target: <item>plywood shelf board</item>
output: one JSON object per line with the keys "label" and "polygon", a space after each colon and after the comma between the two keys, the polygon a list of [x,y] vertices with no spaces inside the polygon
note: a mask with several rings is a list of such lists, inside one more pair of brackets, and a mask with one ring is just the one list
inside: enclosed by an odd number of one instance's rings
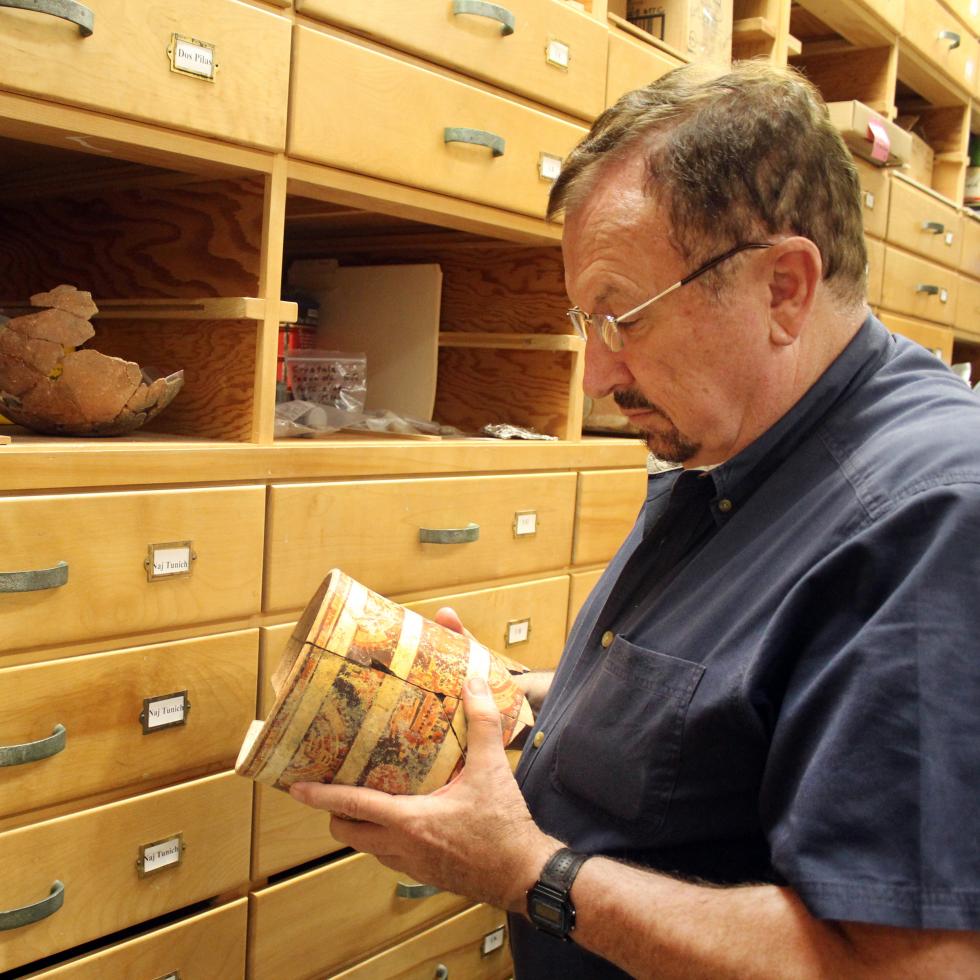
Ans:
{"label": "plywood shelf board", "polygon": [[[192,299],[108,299],[95,297],[94,302],[99,309],[92,319],[154,319],[159,320],[202,319],[211,320],[240,319],[261,320],[265,317],[266,305],[265,299],[254,297],[224,297]],[[37,312],[39,308],[20,302],[0,300],[0,308],[9,316],[20,315]],[[283,322],[294,322],[298,315],[298,305],[294,302],[278,301],[278,319]]]}
{"label": "plywood shelf board", "polygon": [[[898,26],[890,24],[875,11],[858,0],[798,0],[798,6],[807,14],[812,16],[812,21],[824,24],[856,47],[871,47],[894,43],[898,33]],[[797,14],[793,11],[794,34],[796,32]]]}
{"label": "plywood shelf board", "polygon": [[732,29],[733,43],[765,41],[776,39],[776,26],[766,17],[751,17],[734,20]]}
{"label": "plywood shelf board", "polygon": [[540,334],[485,333],[476,332],[439,332],[439,346],[449,348],[473,348],[551,351],[585,351],[585,341],[575,335],[565,334],[552,335]]}

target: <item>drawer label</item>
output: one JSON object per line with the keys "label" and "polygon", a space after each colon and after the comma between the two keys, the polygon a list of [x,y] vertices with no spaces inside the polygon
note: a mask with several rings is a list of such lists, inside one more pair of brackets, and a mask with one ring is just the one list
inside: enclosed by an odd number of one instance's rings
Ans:
{"label": "drawer label", "polygon": [[190,37],[174,33],[167,51],[173,72],[189,75],[213,82],[215,73],[218,67],[215,58],[215,45]]}
{"label": "drawer label", "polygon": [[148,581],[153,581],[165,578],[170,578],[190,575],[192,570],[192,563],[197,557],[193,550],[192,541],[177,541],[164,543],[152,544],[148,545],[148,555],[144,562]]}
{"label": "drawer label", "polygon": [[482,941],[481,948],[481,955],[485,956],[503,947],[505,940],[505,926],[500,927],[485,935]]}
{"label": "drawer label", "polygon": [[567,70],[569,66],[570,56],[570,50],[568,45],[556,39],[552,38],[548,40],[546,48],[546,62],[556,67]]}
{"label": "drawer label", "polygon": [[179,969],[178,971],[174,971],[158,978],[155,980],[180,980],[180,974]]}
{"label": "drawer label", "polygon": [[164,729],[185,724],[190,707],[186,691],[143,699],[143,709],[139,717],[143,730],[143,735]]}
{"label": "drawer label", "polygon": [[869,210],[874,209],[875,205],[875,196],[873,192],[869,191],[864,191],[864,199],[865,205]]}
{"label": "drawer label", "polygon": [[185,845],[181,833],[169,837],[140,846],[137,867],[138,873],[140,878],[181,864]]}
{"label": "drawer label", "polygon": [[545,180],[554,181],[560,174],[562,166],[562,159],[557,156],[543,152],[539,154],[538,168],[540,177]]}
{"label": "drawer label", "polygon": [[508,647],[527,642],[528,641],[531,628],[530,621],[530,617],[522,619],[508,622],[505,634],[505,646]]}
{"label": "drawer label", "polygon": [[537,515],[535,510],[524,511],[516,512],[514,517],[513,530],[515,537],[528,536],[536,535],[537,525]]}

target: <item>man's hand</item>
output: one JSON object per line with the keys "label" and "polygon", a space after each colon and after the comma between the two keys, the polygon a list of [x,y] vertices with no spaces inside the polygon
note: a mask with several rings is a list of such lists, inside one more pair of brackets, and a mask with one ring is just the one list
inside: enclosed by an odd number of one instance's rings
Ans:
{"label": "man's hand", "polygon": [[532,886],[545,862],[562,843],[542,833],[533,822],[508,765],[502,742],[499,712],[484,681],[471,677],[464,686],[463,703],[469,731],[465,769],[449,784],[426,796],[392,796],[373,789],[310,783],[296,783],[289,792],[299,801],[332,813],[331,832],[339,842],[376,856],[385,866],[409,874],[413,879],[511,911],[524,911],[526,890]]}

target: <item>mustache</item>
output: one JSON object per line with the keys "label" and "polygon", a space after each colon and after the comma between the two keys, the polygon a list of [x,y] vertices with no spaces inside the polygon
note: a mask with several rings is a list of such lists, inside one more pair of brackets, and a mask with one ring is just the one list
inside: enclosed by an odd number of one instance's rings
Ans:
{"label": "mustache", "polygon": [[658,411],[657,407],[650,402],[637,389],[624,389],[613,392],[613,399],[620,408],[636,410],[647,410]]}

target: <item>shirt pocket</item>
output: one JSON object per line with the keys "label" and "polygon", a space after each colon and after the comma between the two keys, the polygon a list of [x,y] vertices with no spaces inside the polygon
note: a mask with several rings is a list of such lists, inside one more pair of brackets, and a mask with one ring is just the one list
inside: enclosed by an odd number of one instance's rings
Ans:
{"label": "shirt pocket", "polygon": [[619,820],[641,826],[646,834],[655,833],[663,823],[677,777],[685,719],[694,693],[705,670],[704,666],[634,645],[618,636],[605,653],[601,664],[592,673],[567,714],[556,745],[552,775],[559,791],[574,795]]}

